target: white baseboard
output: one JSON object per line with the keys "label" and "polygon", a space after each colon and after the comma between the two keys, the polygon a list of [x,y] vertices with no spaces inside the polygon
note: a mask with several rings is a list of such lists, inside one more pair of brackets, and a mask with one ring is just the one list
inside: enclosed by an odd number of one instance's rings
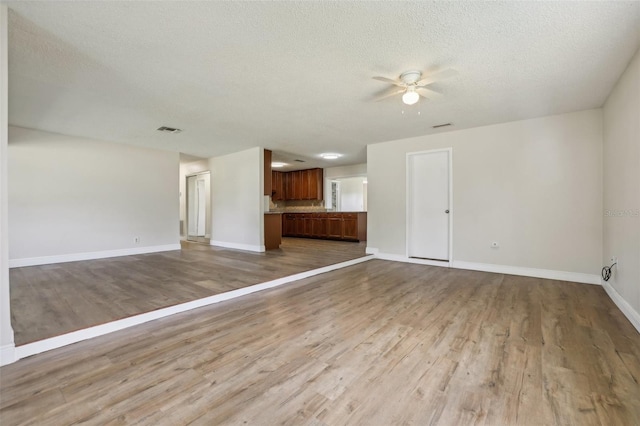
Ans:
{"label": "white baseboard", "polygon": [[264,245],[252,245],[246,244],[236,243],[221,241],[211,240],[210,243],[211,246],[216,246],[220,247],[227,248],[242,250],[256,252],[265,252],[266,250]]}
{"label": "white baseboard", "polygon": [[6,345],[0,346],[0,366],[8,365],[18,360],[14,344],[10,344]]}
{"label": "white baseboard", "polygon": [[371,254],[376,255],[379,253],[379,249],[377,248],[367,246],[365,249],[365,253],[367,254]]}
{"label": "white baseboard", "polygon": [[94,252],[79,253],[29,258],[13,259],[9,259],[9,267],[13,268],[29,266],[53,264],[59,263],[99,259],[116,257],[143,254],[177,250],[181,249],[180,244],[164,245],[141,247],[122,249]]}
{"label": "white baseboard", "polygon": [[164,308],[81,330],[50,338],[16,347],[14,356],[16,360],[68,345],[145,323],[157,319],[235,298],[282,285],[288,283],[371,260],[374,256],[363,257],[277,279],[247,287],[181,304]]}
{"label": "white baseboard", "polygon": [[426,260],[428,259],[413,258],[402,255],[393,254],[387,253],[383,253],[377,252],[376,258],[383,260],[387,260],[403,262],[408,263],[426,265],[433,266],[450,267],[450,262],[446,261]]}
{"label": "white baseboard", "polygon": [[604,289],[611,299],[615,304],[622,312],[637,330],[640,334],[640,315],[611,285],[611,284],[603,280],[602,279],[601,283]]}
{"label": "white baseboard", "polygon": [[384,253],[380,253],[378,249],[372,248],[366,248],[372,251],[377,259],[396,261],[408,263],[428,265],[480,271],[533,277],[558,280],[600,285],[600,275],[531,268],[503,265],[479,263],[454,260],[450,262],[410,258],[403,255]]}
{"label": "white baseboard", "polygon": [[454,268],[515,275],[557,280],[567,281],[599,285],[600,283],[600,275],[571,272],[532,268],[503,265],[478,263],[462,261],[452,261],[452,267]]}

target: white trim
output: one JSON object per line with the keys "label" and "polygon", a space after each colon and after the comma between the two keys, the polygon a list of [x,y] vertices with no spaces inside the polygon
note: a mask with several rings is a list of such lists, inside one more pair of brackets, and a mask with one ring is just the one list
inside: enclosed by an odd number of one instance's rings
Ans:
{"label": "white trim", "polygon": [[0,366],[8,365],[17,361],[18,360],[14,344],[8,344],[6,345],[0,346]]}
{"label": "white trim", "polygon": [[249,251],[256,252],[265,252],[266,250],[264,245],[253,245],[237,243],[227,242],[221,241],[211,240],[209,245],[220,247],[234,249]]}
{"label": "white trim", "polygon": [[375,257],[378,259],[384,260],[397,261],[407,263],[426,265],[433,266],[450,267],[450,262],[446,261],[442,261],[408,257],[404,255],[386,253],[382,253],[378,252]]}
{"label": "white trim", "polygon": [[220,294],[156,310],[100,325],[31,343],[15,347],[15,360],[20,359],[54,349],[145,323],[154,320],[170,316],[179,313],[225,301],[288,283],[357,264],[374,259],[374,256],[367,256],[308,271]]}
{"label": "white trim", "polygon": [[460,261],[456,261],[448,262],[406,257],[405,255],[386,253],[380,253],[378,249],[371,248],[366,250],[376,250],[374,255],[376,259],[395,261],[407,263],[446,267],[457,269],[473,270],[496,273],[533,277],[574,282],[599,285],[600,281],[600,275],[561,271],[521,267],[507,265],[489,264]]}
{"label": "white trim", "polygon": [[405,259],[416,259],[409,257],[409,232],[410,234],[409,214],[410,210],[409,206],[410,198],[409,200],[410,189],[409,162],[410,156],[440,152],[448,152],[449,186],[449,212],[448,261],[437,261],[440,263],[447,263],[453,260],[453,188],[453,150],[452,146],[447,148],[443,148],[413,152],[407,152],[405,162],[405,228]]}
{"label": "white trim", "polygon": [[169,251],[180,250],[181,248],[179,243],[173,244],[132,248],[92,252],[47,256],[30,258],[12,259],[9,260],[9,267],[11,268],[40,265],[89,260],[117,257],[133,255],[153,253]]}
{"label": "white trim", "polygon": [[603,280],[602,279],[601,283],[604,289],[608,295],[614,303],[626,317],[636,329],[640,334],[640,313],[634,310],[632,306],[615,290],[611,284]]}
{"label": "white trim", "polygon": [[522,267],[506,265],[490,264],[461,261],[453,261],[452,268],[489,272],[549,279],[599,285],[600,283],[600,276],[595,274],[590,274],[562,271]]}
{"label": "white trim", "polygon": [[377,248],[367,246],[365,249],[365,253],[368,254],[376,255],[379,253],[379,249]]}

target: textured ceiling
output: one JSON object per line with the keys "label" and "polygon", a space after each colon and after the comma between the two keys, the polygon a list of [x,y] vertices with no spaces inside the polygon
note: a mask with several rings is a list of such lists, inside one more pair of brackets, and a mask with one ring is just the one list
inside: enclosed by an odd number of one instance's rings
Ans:
{"label": "textured ceiling", "polygon": [[[208,158],[260,145],[275,150],[277,159],[306,158],[305,166],[353,164],[366,161],[366,144],[437,132],[430,126],[453,121],[452,130],[564,112],[600,107],[640,43],[640,2],[374,2],[8,2],[11,11],[9,26],[9,120],[11,124],[67,134],[183,152]],[[459,75],[429,87],[444,93],[444,98],[404,107],[399,97],[376,103],[371,98],[388,87],[370,77],[380,75],[394,78],[407,69],[434,71],[453,67]],[[345,154],[334,162],[318,162],[317,155],[328,150]],[[185,129],[181,134],[163,134],[154,129],[163,125]]]}

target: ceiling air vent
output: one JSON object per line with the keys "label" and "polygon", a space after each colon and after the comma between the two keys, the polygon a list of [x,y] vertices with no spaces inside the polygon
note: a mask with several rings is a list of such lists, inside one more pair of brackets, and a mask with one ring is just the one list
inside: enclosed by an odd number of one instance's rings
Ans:
{"label": "ceiling air vent", "polygon": [[294,160],[297,162],[304,163],[305,161],[306,160],[296,159]]}
{"label": "ceiling air vent", "polygon": [[163,126],[156,129],[159,131],[170,133],[178,133],[182,132],[182,129],[175,128]]}
{"label": "ceiling air vent", "polygon": [[434,129],[443,127],[452,126],[452,123],[443,123],[445,124],[441,124],[432,126],[433,129],[434,127]]}

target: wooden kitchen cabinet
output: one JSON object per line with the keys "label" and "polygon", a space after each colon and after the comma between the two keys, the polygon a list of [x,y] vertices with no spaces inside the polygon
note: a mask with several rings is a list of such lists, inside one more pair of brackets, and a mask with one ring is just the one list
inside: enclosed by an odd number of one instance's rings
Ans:
{"label": "wooden kitchen cabinet", "polygon": [[343,213],[342,234],[342,238],[352,240],[358,240],[358,224],[357,213]]}
{"label": "wooden kitchen cabinet", "polygon": [[264,195],[272,195],[272,168],[271,164],[272,160],[272,151],[264,149]]}
{"label": "wooden kitchen cabinet", "polygon": [[327,217],[327,238],[341,239],[343,238],[342,223],[342,215],[338,213],[330,213]]}
{"label": "wooden kitchen cabinet", "polygon": [[346,241],[366,241],[366,212],[359,212],[355,213],[287,213],[283,215],[283,236],[341,240]]}
{"label": "wooden kitchen cabinet", "polygon": [[285,173],[277,171],[272,171],[272,201],[281,201],[286,199],[284,177]]}
{"label": "wooden kitchen cabinet", "polygon": [[311,236],[314,238],[327,238],[327,220],[324,214],[314,213],[312,216],[312,232]]}
{"label": "wooden kitchen cabinet", "polygon": [[[323,201],[323,170],[319,168],[313,169],[285,172],[273,172],[278,174],[278,177],[274,174],[272,179],[275,193],[274,192],[272,200],[306,200]],[[279,192],[277,188],[281,188]]]}
{"label": "wooden kitchen cabinet", "polygon": [[313,200],[323,200],[323,184],[324,180],[323,175],[323,169],[318,168],[307,170],[308,199]]}

